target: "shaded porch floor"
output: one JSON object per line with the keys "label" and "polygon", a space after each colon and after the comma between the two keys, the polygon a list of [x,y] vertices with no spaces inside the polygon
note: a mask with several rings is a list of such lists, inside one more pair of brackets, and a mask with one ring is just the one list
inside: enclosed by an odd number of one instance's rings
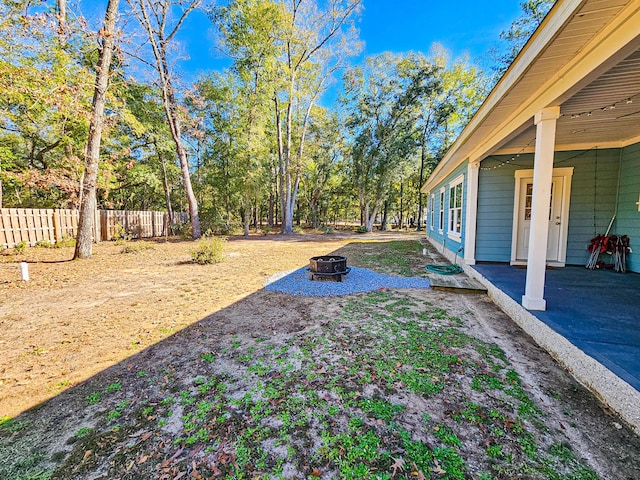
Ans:
{"label": "shaded porch floor", "polygon": [[[564,268],[550,269],[546,272],[545,298],[547,302],[547,310],[542,312],[529,312],[635,388],[640,392],[640,274],[632,273],[621,274],[610,270],[591,270],[578,266],[569,266]],[[504,264],[477,264],[472,267],[519,304],[524,293],[526,269]]]}

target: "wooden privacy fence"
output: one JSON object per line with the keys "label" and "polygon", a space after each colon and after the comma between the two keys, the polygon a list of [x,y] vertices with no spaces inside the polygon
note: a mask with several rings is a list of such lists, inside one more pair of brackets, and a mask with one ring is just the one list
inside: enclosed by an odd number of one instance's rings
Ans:
{"label": "wooden privacy fence", "polygon": [[[34,247],[38,242],[58,243],[66,237],[75,237],[77,233],[79,210],[61,209],[30,209],[8,208],[0,210],[0,246],[11,247],[22,242]],[[169,225],[184,223],[188,220],[186,212],[175,212],[171,223],[166,212],[131,211],[98,210],[95,215],[93,236],[94,241],[109,240],[119,236],[127,235],[137,238],[145,238],[157,236],[163,236],[169,233]]]}
{"label": "wooden privacy fence", "polygon": [[106,210],[100,212],[100,225],[102,233],[102,240],[111,240],[115,237],[121,236],[124,234],[136,238],[144,238],[164,236],[168,234],[170,225],[181,224],[186,223],[188,219],[186,212],[173,212],[173,222],[169,222],[169,216],[167,212],[147,211],[128,211]]}

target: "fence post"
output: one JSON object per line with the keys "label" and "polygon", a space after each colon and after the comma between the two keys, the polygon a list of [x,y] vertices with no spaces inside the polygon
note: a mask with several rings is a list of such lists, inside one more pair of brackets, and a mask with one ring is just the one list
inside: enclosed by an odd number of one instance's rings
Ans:
{"label": "fence post", "polygon": [[62,241],[61,222],[60,212],[58,209],[54,209],[53,214],[54,237],[55,241],[56,244]]}
{"label": "fence post", "polygon": [[101,233],[100,215],[100,211],[96,208],[94,211],[94,230],[93,234],[94,238],[94,243],[99,243],[101,240]]}

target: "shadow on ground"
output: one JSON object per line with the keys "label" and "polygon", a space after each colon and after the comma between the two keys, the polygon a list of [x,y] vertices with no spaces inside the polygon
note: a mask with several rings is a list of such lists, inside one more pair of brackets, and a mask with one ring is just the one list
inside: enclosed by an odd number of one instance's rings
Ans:
{"label": "shadow on ground", "polygon": [[[597,478],[640,478],[640,441],[527,337],[483,295],[458,296],[444,291],[383,289],[374,292],[335,298],[298,297],[261,290],[215,313],[0,426],[0,477],[16,479],[161,478],[523,478]],[[371,262],[389,262],[389,270],[411,272],[425,269],[415,248],[411,254],[394,249],[368,248],[367,243],[338,250],[364,267]],[[391,256],[411,256],[409,265],[392,263]]]}

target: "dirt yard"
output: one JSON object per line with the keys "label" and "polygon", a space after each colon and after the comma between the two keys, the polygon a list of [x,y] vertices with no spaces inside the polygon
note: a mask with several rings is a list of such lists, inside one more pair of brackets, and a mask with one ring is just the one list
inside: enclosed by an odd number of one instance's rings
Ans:
{"label": "dirt yard", "polygon": [[[309,257],[337,251],[347,256],[350,264],[393,274],[424,276],[424,258],[416,234],[379,234],[366,236],[308,235],[229,238],[223,263],[203,266],[190,263],[191,241],[98,243],[92,260],[70,261],[72,249],[31,248],[19,256],[8,250],[0,256],[0,466],[0,478],[24,479],[75,478],[469,478],[640,479],[640,440],[560,368],[483,295],[460,295],[430,290],[376,292],[332,299],[296,297],[261,290],[267,277],[306,265]],[[29,261],[31,281],[21,282],[18,261]],[[397,237],[416,246],[398,250]]]}
{"label": "dirt yard", "polygon": [[[0,305],[0,347],[3,353],[0,363],[0,416],[14,416],[107,368],[261,289],[266,279],[273,274],[302,266],[309,257],[330,252],[348,243],[349,239],[330,236],[284,238],[275,236],[229,240],[226,250],[226,261],[216,265],[201,266],[191,263],[190,251],[195,247],[192,241],[127,242],[130,246],[142,244],[147,248],[135,253],[124,253],[127,244],[106,242],[94,245],[94,257],[87,261],[71,261],[73,249],[30,248],[23,255],[13,255],[11,249],[0,255],[0,287],[3,293]],[[30,282],[21,282],[18,261],[29,262]]]}

